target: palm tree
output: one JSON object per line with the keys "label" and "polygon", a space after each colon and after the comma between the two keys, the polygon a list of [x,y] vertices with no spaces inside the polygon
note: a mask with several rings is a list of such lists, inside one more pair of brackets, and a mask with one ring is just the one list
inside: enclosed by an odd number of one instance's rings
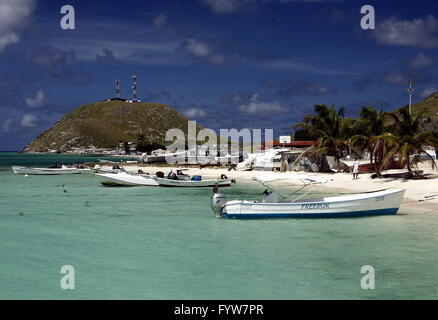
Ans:
{"label": "palm tree", "polygon": [[147,149],[147,143],[146,136],[143,134],[139,134],[137,137],[137,145],[136,150],[140,152],[145,152]]}
{"label": "palm tree", "polygon": [[423,160],[419,157],[424,154],[431,162],[432,169],[438,168],[434,160],[426,151],[424,146],[429,145],[438,146],[438,141],[431,131],[420,131],[420,125],[421,121],[424,117],[424,112],[418,112],[414,114],[410,114],[408,106],[404,108],[400,109],[398,114],[394,113],[387,114],[392,118],[393,123],[390,127],[392,133],[386,133],[377,138],[386,149],[381,152],[382,159],[379,170],[386,168],[393,159],[398,156],[401,163],[406,165],[409,177],[413,177],[414,173],[412,167]]}
{"label": "palm tree", "polygon": [[130,154],[130,149],[129,142],[127,141],[123,141],[123,146],[125,153],[126,154]]}
{"label": "palm tree", "polygon": [[349,129],[348,123],[344,118],[344,108],[340,108],[336,110],[335,106],[329,107],[323,104],[315,105],[315,114],[306,116],[301,124],[296,126],[303,129],[318,137],[315,145],[307,150],[303,155],[310,157],[318,153],[328,155],[334,157],[338,165],[339,165],[341,157],[343,156],[346,150],[348,150],[349,144],[347,133]]}
{"label": "palm tree", "polygon": [[354,133],[351,139],[354,145],[363,150],[367,150],[370,155],[370,159],[371,163],[379,164],[382,160],[381,154],[384,146],[381,139],[385,133],[385,121],[386,113],[382,110],[378,111],[373,107],[367,107],[363,106],[359,114],[359,118],[353,131]]}

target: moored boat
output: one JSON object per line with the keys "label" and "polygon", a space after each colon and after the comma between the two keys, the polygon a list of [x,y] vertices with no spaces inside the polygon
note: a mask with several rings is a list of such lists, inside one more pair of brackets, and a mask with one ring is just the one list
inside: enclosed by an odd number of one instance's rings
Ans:
{"label": "moored boat", "polygon": [[405,192],[403,189],[391,189],[367,193],[354,194],[314,199],[302,199],[314,189],[308,191],[292,200],[286,200],[279,192],[275,192],[273,188],[266,183],[270,182],[283,180],[298,179],[303,185],[300,189],[326,183],[328,180],[317,178],[298,175],[290,175],[284,176],[276,175],[278,176],[255,177],[254,180],[262,184],[268,189],[264,194],[262,201],[252,201],[242,200],[226,201],[224,194],[215,193],[212,197],[211,202],[212,208],[217,217],[248,219],[267,218],[327,218],[350,217],[372,216],[381,215],[395,215],[398,211]]}
{"label": "moored boat", "polygon": [[60,168],[36,168],[17,166],[12,166],[12,169],[14,173],[18,174],[39,175],[52,175],[73,174],[80,174],[81,172],[79,169],[75,168],[68,168],[64,166]]}
{"label": "moored boat", "polygon": [[176,180],[164,178],[159,178],[157,177],[153,179],[161,186],[164,187],[213,187],[217,185],[221,187],[227,187],[232,185],[233,180],[229,179],[218,179],[196,180]]}
{"label": "moored boat", "polygon": [[153,179],[147,176],[132,174],[122,172],[120,173],[102,173],[104,174],[96,173],[96,174],[101,180],[101,184],[105,186],[159,186],[159,184]]}

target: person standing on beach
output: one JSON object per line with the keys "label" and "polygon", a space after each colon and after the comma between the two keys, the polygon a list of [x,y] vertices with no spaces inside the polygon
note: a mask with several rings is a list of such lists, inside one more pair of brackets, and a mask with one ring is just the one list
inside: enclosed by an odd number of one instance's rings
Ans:
{"label": "person standing on beach", "polygon": [[356,157],[355,160],[353,164],[353,180],[359,179],[359,167],[360,163]]}

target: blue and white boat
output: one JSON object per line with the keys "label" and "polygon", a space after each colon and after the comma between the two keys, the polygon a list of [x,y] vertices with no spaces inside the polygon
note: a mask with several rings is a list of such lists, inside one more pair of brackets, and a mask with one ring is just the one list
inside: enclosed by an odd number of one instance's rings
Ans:
{"label": "blue and white boat", "polygon": [[[213,210],[217,217],[245,219],[270,218],[330,218],[355,217],[385,215],[395,215],[398,211],[405,192],[405,189],[391,189],[367,193],[344,195],[314,199],[302,199],[311,192],[319,185],[327,183],[328,180],[310,176],[287,174],[275,174],[275,175],[256,177],[252,178],[263,185],[267,188],[261,201],[238,200],[226,201],[224,194],[217,193],[217,187],[211,199],[211,205]],[[311,189],[288,201],[289,196],[285,196],[274,190],[268,183],[282,180],[301,185],[297,190]]]}

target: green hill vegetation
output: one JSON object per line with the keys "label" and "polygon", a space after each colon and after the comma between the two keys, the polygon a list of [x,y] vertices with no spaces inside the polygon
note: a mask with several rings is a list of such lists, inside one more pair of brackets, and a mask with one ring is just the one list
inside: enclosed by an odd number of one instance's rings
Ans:
{"label": "green hill vegetation", "polygon": [[167,130],[174,128],[180,129],[187,133],[188,120],[173,108],[167,105],[155,103],[132,103],[120,101],[104,101],[85,105],[74,110],[62,118],[50,129],[41,134],[25,148],[22,152],[46,152],[50,150],[56,150],[63,153],[74,148],[92,146],[99,148],[116,148],[127,142],[141,143],[143,149],[154,149],[170,144],[164,140]]}

